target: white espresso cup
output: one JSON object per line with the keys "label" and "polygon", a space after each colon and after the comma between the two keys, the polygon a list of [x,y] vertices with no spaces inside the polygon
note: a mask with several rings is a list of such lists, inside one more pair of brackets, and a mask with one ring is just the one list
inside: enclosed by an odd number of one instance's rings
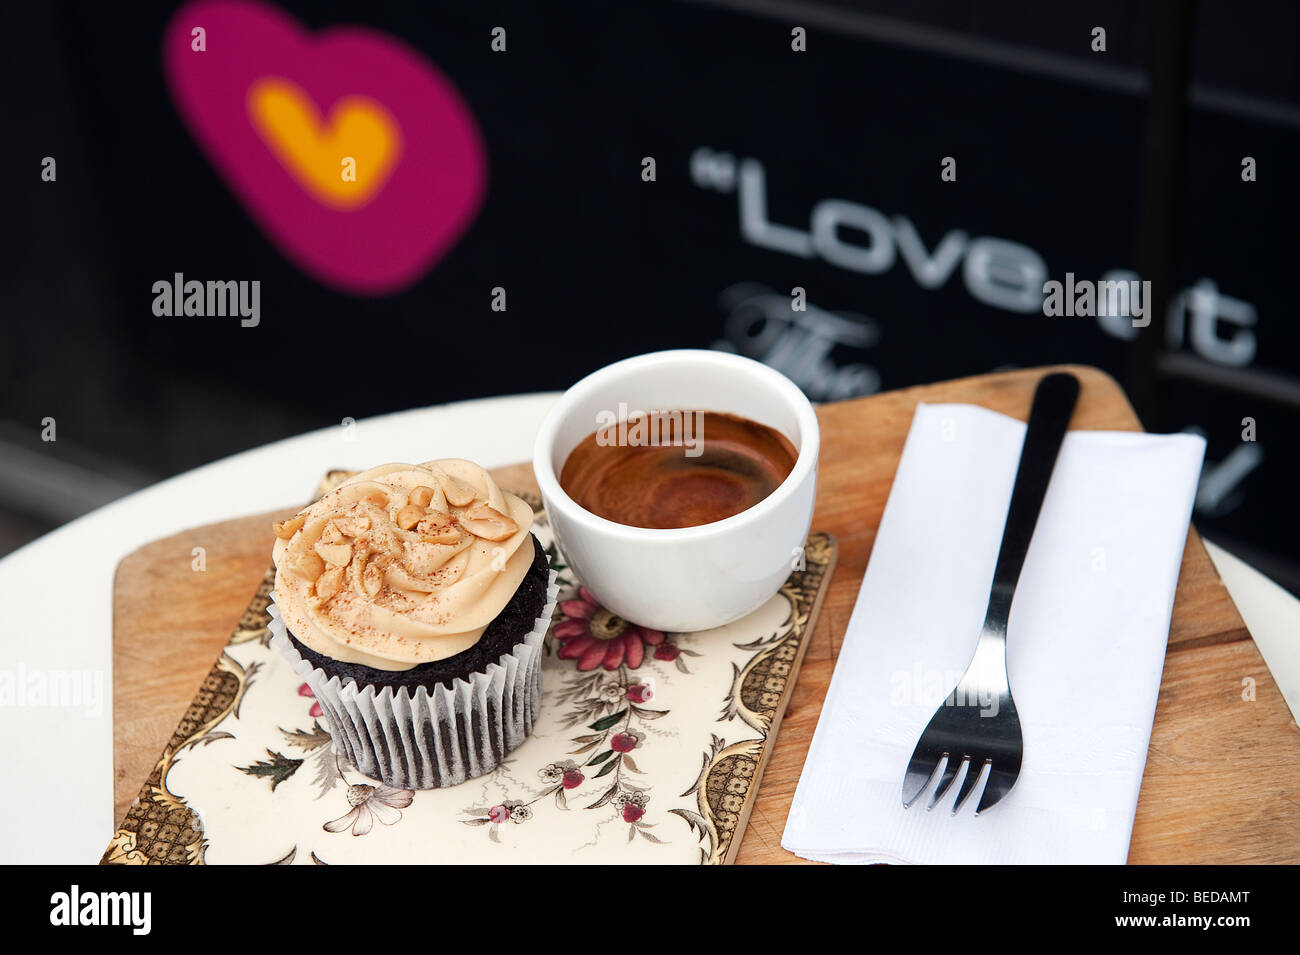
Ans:
{"label": "white espresso cup", "polygon": [[[581,581],[607,609],[634,623],[660,630],[682,632],[715,628],[747,615],[774,596],[799,561],[811,523],[815,500],[820,431],[811,403],[790,379],[761,363],[729,353],[703,350],[672,350],[642,355],[611,364],[574,384],[543,420],[535,445],[534,468],[549,521],[563,558]],[[676,410],[722,412],[756,421],[783,433],[799,452],[792,472],[769,496],[738,514],[716,522],[684,528],[658,529],[629,526],[599,517],[577,504],[560,486],[559,476],[570,453],[590,434],[609,425],[612,415]]]}

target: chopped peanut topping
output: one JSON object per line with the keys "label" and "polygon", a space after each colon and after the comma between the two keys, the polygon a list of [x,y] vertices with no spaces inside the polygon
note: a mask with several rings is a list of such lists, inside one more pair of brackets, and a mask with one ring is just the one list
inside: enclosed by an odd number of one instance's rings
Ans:
{"label": "chopped peanut topping", "polygon": [[343,567],[334,567],[320,575],[315,584],[316,594],[321,601],[328,601],[338,594],[342,587],[343,581]]}
{"label": "chopped peanut topping", "polygon": [[460,525],[477,537],[490,541],[501,541],[513,535],[520,529],[514,519],[486,504],[480,504],[466,510],[459,518]]}
{"label": "chopped peanut topping", "polygon": [[340,517],[334,521],[338,528],[346,537],[353,538],[359,537],[371,528],[372,524],[371,518],[363,513],[358,513]]}
{"label": "chopped peanut topping", "polygon": [[453,506],[458,507],[466,506],[472,503],[475,497],[475,491],[473,487],[440,470],[437,473],[440,486],[449,503]]}
{"label": "chopped peanut topping", "polygon": [[306,518],[306,514],[299,514],[285,520],[273,523],[273,529],[276,536],[281,539],[288,540],[304,525]]}
{"label": "chopped peanut topping", "polygon": [[297,576],[309,582],[317,579],[325,571],[325,563],[316,553],[308,552],[298,560],[293,561],[288,564],[289,570]]}
{"label": "chopped peanut topping", "polygon": [[326,543],[323,538],[314,545],[315,552],[329,564],[340,567],[345,566],[349,563],[352,557],[352,548],[350,544],[342,543]]}
{"label": "chopped peanut topping", "polygon": [[410,530],[415,527],[420,520],[425,516],[425,511],[424,507],[413,504],[409,504],[399,509],[396,515],[396,522],[399,527],[404,530]]}

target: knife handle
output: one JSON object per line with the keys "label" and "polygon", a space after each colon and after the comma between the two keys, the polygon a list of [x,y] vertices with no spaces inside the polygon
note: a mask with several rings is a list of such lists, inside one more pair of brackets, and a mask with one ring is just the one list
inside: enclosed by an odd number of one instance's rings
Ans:
{"label": "knife handle", "polygon": [[1078,379],[1070,373],[1052,373],[1040,380],[1034,394],[994,575],[984,629],[1005,636],[1012,600],[1058,455],[1078,398],[1080,387]]}

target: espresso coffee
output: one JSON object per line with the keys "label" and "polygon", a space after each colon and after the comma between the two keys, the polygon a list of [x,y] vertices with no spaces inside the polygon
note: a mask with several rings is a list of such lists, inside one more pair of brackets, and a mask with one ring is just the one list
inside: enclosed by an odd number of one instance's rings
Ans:
{"label": "espresso coffee", "polygon": [[748,419],[719,412],[671,411],[635,416],[593,431],[568,455],[560,475],[561,488],[580,506],[605,519],[630,526],[664,529],[704,525],[736,515],[769,496],[790,474],[799,455],[790,440],[773,428]]}

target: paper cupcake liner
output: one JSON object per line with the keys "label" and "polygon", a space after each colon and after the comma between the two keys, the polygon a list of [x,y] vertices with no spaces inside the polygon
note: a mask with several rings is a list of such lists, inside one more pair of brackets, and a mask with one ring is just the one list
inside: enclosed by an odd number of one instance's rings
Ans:
{"label": "paper cupcake liner", "polygon": [[454,680],[451,686],[376,689],[373,684],[359,690],[356,681],[328,675],[303,658],[289,639],[286,626],[273,602],[269,605],[271,645],[286,658],[294,672],[308,684],[320,704],[327,727],[337,749],[362,773],[399,789],[426,789],[447,787],[490,772],[531,733],[539,711],[541,692],[541,646],[548,630],[559,593],[554,571],[549,576],[546,605],[531,631],[507,653],[481,671]]}

